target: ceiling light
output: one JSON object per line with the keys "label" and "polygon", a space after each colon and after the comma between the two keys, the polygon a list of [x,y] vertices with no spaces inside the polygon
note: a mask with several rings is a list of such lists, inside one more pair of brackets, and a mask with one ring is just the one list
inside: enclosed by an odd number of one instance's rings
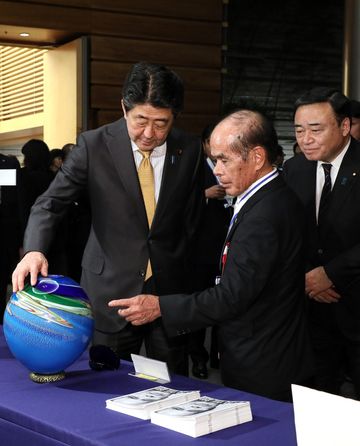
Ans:
{"label": "ceiling light", "polygon": [[23,32],[19,34],[21,37],[29,37],[30,35],[30,34],[26,32]]}

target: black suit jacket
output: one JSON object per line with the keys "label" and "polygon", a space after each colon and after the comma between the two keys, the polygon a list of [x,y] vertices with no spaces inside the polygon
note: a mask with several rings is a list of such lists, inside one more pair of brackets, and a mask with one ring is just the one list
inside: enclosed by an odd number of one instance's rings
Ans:
{"label": "black suit jacket", "polygon": [[309,344],[305,321],[303,238],[302,213],[300,202],[290,189],[286,187],[281,177],[277,177],[254,194],[241,209],[226,240],[229,245],[227,259],[220,284],[202,292],[190,295],[159,297],[164,326],[170,335],[182,334],[207,326],[217,324],[219,328],[220,358],[222,378],[225,385],[272,397],[290,389],[290,383],[300,381],[310,374]]}
{"label": "black suit jacket", "polygon": [[305,206],[307,223],[307,249],[308,271],[323,264],[327,274],[342,297],[337,304],[322,304],[311,300],[311,305],[323,310],[334,312],[338,321],[349,334],[360,333],[360,229],[360,143],[353,139],[343,159],[331,195],[331,201],[326,214],[322,232],[321,241],[318,233],[315,206],[316,178],[317,161],[307,161],[303,153],[285,162],[283,175],[286,181],[299,197]]}
{"label": "black suit jacket", "polygon": [[81,189],[87,189],[91,206],[92,224],[82,263],[83,271],[81,283],[91,299],[95,316],[96,328],[108,332],[116,332],[127,323],[117,315],[116,309],[109,309],[107,303],[112,299],[130,297],[142,292],[147,262],[150,256],[155,284],[159,293],[181,292],[187,290],[188,272],[186,266],[188,251],[193,235],[197,228],[203,201],[202,154],[199,140],[177,129],[172,129],[167,138],[167,149],[160,193],[152,225],[149,231],[144,204],[125,119],[118,121],[80,135],[76,146],[67,159],[48,190],[38,199],[32,211],[25,236],[25,251],[35,250],[47,252],[55,224],[60,223],[67,206],[75,200]]}

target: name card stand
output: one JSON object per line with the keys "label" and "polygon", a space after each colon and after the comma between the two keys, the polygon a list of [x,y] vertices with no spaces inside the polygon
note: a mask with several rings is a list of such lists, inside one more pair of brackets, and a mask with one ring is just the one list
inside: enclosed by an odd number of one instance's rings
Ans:
{"label": "name card stand", "polygon": [[169,383],[171,380],[169,373],[168,368],[166,363],[158,360],[156,360],[141,356],[142,355],[130,354],[134,365],[135,373],[129,373],[129,375],[134,376],[138,378],[145,379],[162,384]]}

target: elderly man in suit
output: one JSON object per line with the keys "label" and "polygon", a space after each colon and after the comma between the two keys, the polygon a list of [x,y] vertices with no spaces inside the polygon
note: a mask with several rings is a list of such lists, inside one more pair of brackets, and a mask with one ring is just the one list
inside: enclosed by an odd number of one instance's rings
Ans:
{"label": "elderly man in suit", "polygon": [[184,92],[182,80],[172,71],[162,65],[140,62],[133,66],[124,82],[122,104],[124,117],[118,121],[80,135],[77,144],[67,158],[49,189],[38,199],[32,211],[25,236],[24,247],[26,254],[13,273],[13,289],[23,289],[25,277],[30,273],[31,283],[35,283],[38,273],[47,274],[46,254],[55,226],[60,223],[69,204],[74,201],[81,190],[87,190],[91,206],[92,220],[90,233],[83,257],[81,283],[91,300],[95,319],[94,345],[105,345],[117,353],[121,358],[130,359],[130,353],[138,353],[144,340],[148,356],[167,362],[173,372],[188,374],[185,343],[168,338],[159,320],[144,327],[133,327],[118,317],[116,310],[108,307],[107,303],[114,298],[129,296],[143,292],[169,293],[186,291],[188,278],[187,259],[193,236],[197,229],[203,202],[202,179],[202,154],[199,139],[173,127],[175,119],[182,109]]}
{"label": "elderly man in suit", "polygon": [[303,212],[300,202],[296,196],[286,185],[273,164],[277,154],[277,138],[272,123],[260,112],[245,109],[234,112],[222,120],[215,128],[211,137],[211,155],[217,161],[214,171],[228,195],[237,197],[233,216],[225,242],[222,257],[223,268],[221,279],[217,285],[204,291],[186,295],[139,296],[129,299],[110,302],[111,307],[121,307],[118,314],[132,322],[135,326],[162,316],[163,323],[169,335],[177,335],[215,324],[219,327],[219,343],[221,375],[225,385],[276,399],[287,400],[291,398],[290,383],[302,382],[309,378],[311,371],[311,356],[305,318],[303,238]]}
{"label": "elderly man in suit", "polygon": [[316,356],[317,369],[315,385],[318,389],[337,394],[344,379],[344,372],[350,373],[358,399],[360,395],[360,205],[360,143],[350,136],[351,119],[350,100],[340,92],[332,89],[317,87],[307,92],[296,101],[294,121],[297,141],[303,153],[285,163],[284,176],[287,182],[304,204],[307,218],[307,258],[306,291],[310,299],[309,313],[312,339]]}

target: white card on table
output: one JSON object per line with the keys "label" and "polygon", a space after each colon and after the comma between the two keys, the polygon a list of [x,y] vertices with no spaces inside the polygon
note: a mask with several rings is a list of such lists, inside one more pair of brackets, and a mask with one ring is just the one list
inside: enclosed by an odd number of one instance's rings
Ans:
{"label": "white card on table", "polygon": [[144,379],[160,383],[167,383],[171,381],[167,365],[166,363],[161,361],[141,356],[142,355],[130,354],[134,365],[135,372],[134,374],[130,373],[131,375]]}

